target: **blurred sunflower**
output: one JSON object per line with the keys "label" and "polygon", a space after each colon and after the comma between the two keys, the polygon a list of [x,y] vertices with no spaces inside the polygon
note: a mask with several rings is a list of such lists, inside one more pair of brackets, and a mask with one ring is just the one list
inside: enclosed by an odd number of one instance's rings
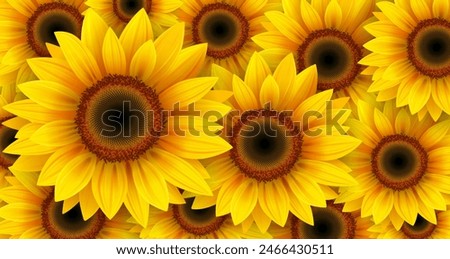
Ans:
{"label": "blurred sunflower", "polygon": [[95,10],[118,35],[122,32],[126,25],[140,9],[144,8],[150,18],[152,29],[155,35],[160,35],[163,31],[177,23],[177,17],[172,13],[182,5],[181,0],[87,0],[85,4]]}
{"label": "blurred sunflower", "polygon": [[18,76],[27,79],[31,79],[35,77],[26,62],[27,58],[38,57],[46,57],[50,55],[45,43],[58,44],[54,33],[57,31],[63,31],[71,33],[79,37],[81,34],[81,29],[83,22],[82,12],[87,9],[83,0],[5,0],[0,5],[0,29],[2,37],[0,39],[0,83],[5,84],[15,83]]}
{"label": "blurred sunflower", "polygon": [[326,208],[313,208],[314,226],[301,221],[293,215],[291,214],[285,227],[274,229],[270,232],[275,238],[288,239],[340,239],[363,239],[370,238],[371,234],[368,230],[373,224],[369,219],[359,217],[359,212],[355,212],[351,213],[342,211],[343,205],[335,204],[328,200]]}
{"label": "blurred sunflower", "polygon": [[428,112],[436,122],[443,111],[450,115],[450,46],[450,6],[448,0],[417,0],[409,1],[381,2],[377,4],[381,11],[374,14],[379,20],[368,25],[364,28],[376,38],[363,46],[373,52],[361,60],[360,64],[371,66],[369,74],[373,74],[373,82],[369,89],[370,92],[377,92],[389,99],[395,99],[397,107],[408,105],[412,114],[418,113],[421,120]]}
{"label": "blurred sunflower", "polygon": [[[366,54],[362,46],[373,37],[362,28],[372,17],[375,0],[362,1],[334,0],[322,0],[309,2],[305,0],[283,0],[283,12],[275,11],[266,12],[265,15],[271,23],[263,23],[267,31],[252,37],[253,41],[264,49],[276,49],[279,54],[271,56],[272,62],[276,63],[278,59],[273,57],[280,56],[284,57],[288,52],[294,53],[298,72],[312,65],[316,64],[318,72],[318,91],[334,89],[334,97],[351,97],[351,104],[355,104],[359,100],[375,100],[374,95],[366,92],[371,82],[371,77],[359,73],[364,69],[358,62]],[[379,96],[380,101],[385,97]]]}
{"label": "blurred sunflower", "polygon": [[[350,168],[338,160],[349,153],[359,145],[360,141],[336,129],[334,125],[327,124],[331,116],[341,113],[338,124],[342,125],[351,112],[342,108],[349,98],[340,99],[329,103],[333,91],[329,90],[316,94],[317,80],[317,72],[314,65],[297,74],[293,54],[286,56],[272,74],[265,60],[256,52],[250,59],[244,81],[223,68],[213,65],[212,73],[220,78],[215,90],[233,90],[235,96],[229,101],[235,110],[225,118],[223,135],[233,147],[231,151],[212,159],[206,167],[212,178],[208,180],[215,194],[214,199],[201,197],[196,198],[193,208],[199,208],[211,203],[215,200],[217,217],[230,213],[234,224],[242,223],[248,218],[255,221],[263,233],[272,221],[284,227],[290,211],[303,221],[312,224],[313,218],[310,206],[326,207],[326,196],[334,192],[327,186],[344,186],[357,184],[349,174]],[[327,104],[332,103],[333,107],[329,108]],[[345,126],[339,130],[344,131]]]}
{"label": "blurred sunflower", "polygon": [[185,204],[177,205],[172,205],[167,212],[162,211],[151,207],[150,214],[149,224],[147,228],[143,228],[139,226],[135,227],[132,231],[136,231],[140,232],[140,238],[146,238],[189,239],[199,238],[202,239],[232,239],[251,238],[255,239],[266,238],[271,238],[270,233],[261,233],[257,228],[253,227],[244,232],[240,225],[235,226],[229,216],[222,216],[216,217],[215,212],[215,206],[202,209],[192,209],[193,198],[187,198]]}
{"label": "blurred sunflower", "polygon": [[30,99],[8,104],[5,109],[31,122],[18,131],[21,136],[4,151],[8,153],[26,156],[28,163],[35,165],[41,171],[38,185],[55,186],[55,201],[62,201],[78,195],[83,214],[86,220],[100,208],[110,220],[123,204],[143,227],[147,225],[149,204],[166,211],[172,198],[180,195],[177,187],[199,194],[211,195],[211,191],[204,179],[209,175],[198,161],[191,158],[206,158],[223,153],[232,147],[216,134],[203,133],[203,118],[194,115],[176,116],[177,110],[183,111],[192,103],[201,103],[206,111],[222,104],[212,101],[202,102],[202,98],[208,93],[218,79],[210,77],[193,78],[203,62],[206,51],[205,44],[182,49],[184,25],[180,23],[170,28],[154,42],[149,18],[144,10],[139,11],[125,28],[119,39],[96,13],[90,9],[85,14],[81,40],[69,33],[57,32],[56,36],[60,47],[51,48],[52,58],[39,58],[27,60],[39,80],[23,83],[18,86]]}
{"label": "blurred sunflower", "polygon": [[450,235],[450,211],[447,211],[441,212],[437,212],[436,215],[437,221],[435,225],[431,223],[419,215],[417,217],[416,221],[411,225],[405,222],[400,229],[401,230],[396,230],[394,226],[387,220],[380,224],[372,227],[368,230],[376,234],[376,238],[392,239],[448,239]]}
{"label": "blurred sunflower", "polygon": [[413,225],[418,214],[436,225],[436,210],[446,210],[446,201],[443,195],[450,192],[450,174],[450,164],[448,160],[450,153],[450,137],[449,133],[450,123],[449,119],[436,124],[428,115],[420,123],[417,116],[410,115],[405,108],[395,108],[395,102],[386,102],[383,112],[363,102],[359,102],[358,107],[359,120],[349,119],[350,134],[362,140],[362,144],[353,152],[344,159],[352,169],[352,174],[359,184],[355,186],[341,188],[340,195],[335,201],[339,203],[345,202],[344,211],[352,211],[361,209],[361,217],[373,216],[375,224],[381,223],[385,218],[389,218],[398,230],[406,222]]}
{"label": "blurred sunflower", "polygon": [[177,14],[180,20],[186,22],[186,31],[185,44],[188,46],[195,44],[208,43],[207,57],[204,72],[209,75],[212,63],[217,64],[240,76],[244,74],[249,59],[253,52],[260,49],[255,43],[251,41],[251,37],[264,31],[261,22],[265,20],[264,14],[265,12],[279,8],[281,1],[276,0],[183,0],[183,4],[178,11]]}
{"label": "blurred sunflower", "polygon": [[137,238],[137,235],[128,231],[134,226],[126,221],[131,215],[124,209],[120,210],[115,217],[110,220],[106,218],[102,212],[98,211],[88,220],[83,219],[79,205],[54,201],[53,189],[50,187],[40,187],[36,185],[38,177],[38,173],[20,172],[12,170],[15,176],[6,177],[11,186],[0,189],[0,197],[8,203],[0,209],[0,217],[4,219],[0,224],[0,234],[10,235],[10,238],[17,238],[38,239],[42,238],[63,239],[92,239],[97,238],[101,239],[110,238],[114,239],[133,238]]}

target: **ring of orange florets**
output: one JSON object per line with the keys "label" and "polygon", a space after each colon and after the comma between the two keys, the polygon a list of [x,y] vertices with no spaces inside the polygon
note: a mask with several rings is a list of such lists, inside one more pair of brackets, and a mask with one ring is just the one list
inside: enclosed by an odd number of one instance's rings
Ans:
{"label": "ring of orange florets", "polygon": [[70,230],[64,230],[54,222],[55,220],[55,208],[57,204],[54,200],[54,192],[51,192],[43,201],[41,205],[41,223],[44,230],[48,233],[51,238],[56,239],[92,239],[96,238],[100,231],[103,229],[106,219],[105,215],[99,211],[95,214],[89,219],[89,226],[88,230],[80,233],[70,233]]}
{"label": "ring of orange florets", "polygon": [[429,77],[437,79],[448,76],[450,75],[450,62],[447,62],[447,66],[437,67],[434,68],[422,61],[418,52],[415,42],[421,31],[427,28],[435,26],[436,27],[440,27],[447,31],[448,34],[450,34],[450,22],[442,18],[433,18],[425,20],[419,22],[412,32],[408,35],[407,42],[407,49],[408,59],[417,70],[422,74]]}
{"label": "ring of orange florets", "polygon": [[[165,119],[161,105],[158,96],[154,90],[143,82],[135,77],[120,75],[107,75],[101,80],[97,82],[92,86],[88,88],[82,93],[76,114],[75,122],[82,142],[87,148],[99,158],[108,162],[117,162],[137,159],[156,143],[164,127]],[[139,136],[139,139],[132,145],[124,148],[120,148],[109,146],[102,142],[100,134],[93,132],[93,124],[90,120],[87,115],[90,109],[95,106],[93,102],[94,97],[100,94],[104,91],[117,86],[138,96],[144,102],[147,110],[140,111],[146,115],[149,124],[146,129],[145,136]],[[148,116],[149,111],[152,116]]]}
{"label": "ring of orange florets", "polygon": [[297,72],[300,72],[312,64],[307,64],[306,57],[309,50],[314,47],[314,43],[323,39],[333,39],[344,44],[351,54],[352,66],[344,75],[340,76],[338,80],[333,80],[333,82],[326,82],[320,79],[320,74],[317,89],[320,90],[324,90],[333,89],[337,91],[345,88],[351,85],[362,69],[362,66],[358,63],[361,59],[363,55],[363,51],[362,46],[359,46],[348,33],[334,29],[328,28],[326,29],[318,30],[311,32],[301,45],[298,47],[297,54],[298,57],[296,61],[297,68]]}
{"label": "ring of orange florets", "polygon": [[[262,110],[252,110],[244,112],[237,124],[233,126],[231,138],[229,138],[229,142],[232,147],[230,151],[230,157],[243,174],[260,182],[268,182],[288,174],[301,156],[303,137],[300,130],[293,122],[290,117],[282,113],[272,110],[260,109]],[[242,135],[242,127],[260,118],[273,118],[278,121],[278,125],[282,125],[284,127],[286,136],[292,143],[291,149],[289,153],[277,167],[270,169],[262,170],[255,168],[244,159],[240,153],[238,137]]]}
{"label": "ring of orange florets", "polygon": [[76,32],[72,32],[79,37],[81,34],[81,29],[83,22],[83,17],[78,9],[71,5],[67,4],[63,2],[51,2],[39,5],[32,15],[27,21],[26,26],[26,30],[27,40],[28,44],[31,48],[37,55],[42,57],[46,57],[50,56],[50,55],[45,45],[45,42],[40,42],[39,40],[38,31],[36,27],[37,23],[42,16],[49,12],[59,12],[65,14],[73,20],[76,26]]}
{"label": "ring of orange florets", "polygon": [[215,232],[219,230],[225,221],[227,220],[228,216],[213,217],[215,218],[209,220],[205,224],[199,225],[194,222],[191,222],[186,215],[193,209],[187,208],[186,204],[182,205],[173,205],[172,210],[173,217],[180,227],[187,232],[196,236],[200,237],[208,235],[214,235]]}
{"label": "ring of orange florets", "polygon": [[[395,134],[384,137],[379,141],[376,147],[372,150],[371,155],[371,165],[372,171],[375,176],[384,186],[398,191],[403,190],[409,188],[418,184],[424,175],[427,169],[428,161],[428,155],[426,151],[420,143],[415,138],[405,135],[399,134]],[[394,177],[390,177],[387,172],[384,172],[380,165],[380,152],[388,145],[394,143],[399,143],[404,144],[409,147],[415,154],[418,159],[418,164],[416,167],[415,171],[405,178],[398,179],[394,179]]]}
{"label": "ring of orange florets", "polygon": [[[352,214],[347,212],[343,212],[343,205],[339,204],[335,204],[331,201],[327,201],[327,208],[313,208],[313,213],[320,213],[320,211],[327,210],[329,211],[338,217],[340,221],[343,225],[343,232],[341,236],[345,239],[353,239],[356,234],[356,219]],[[302,233],[301,229],[302,225],[305,226],[312,227],[301,221],[296,217],[292,216],[290,219],[291,223],[290,225],[291,235],[292,238],[299,239],[309,238]]]}
{"label": "ring of orange florets", "polygon": [[430,237],[434,232],[437,226],[427,221],[426,226],[423,230],[418,231],[414,230],[414,226],[412,226],[406,223],[406,222],[402,225],[401,230],[404,234],[406,236],[411,239],[425,239]]}
{"label": "ring of orange florets", "polygon": [[[133,15],[125,14],[119,5],[119,2],[123,0],[113,0],[112,3],[113,12],[119,20],[120,20],[125,23],[127,23],[132,19]],[[152,4],[152,0],[142,0],[144,1],[144,5],[143,7],[146,11],[148,14],[151,10]]]}
{"label": "ring of orange florets", "polygon": [[212,12],[219,12],[228,14],[231,17],[239,24],[238,29],[239,36],[230,47],[222,48],[215,48],[208,43],[207,56],[211,57],[215,59],[224,59],[238,54],[248,40],[249,38],[250,27],[248,19],[245,17],[237,7],[230,5],[226,3],[212,3],[204,6],[192,20],[192,32],[193,42],[196,44],[204,43],[205,42],[202,38],[202,29],[200,24],[205,17]]}

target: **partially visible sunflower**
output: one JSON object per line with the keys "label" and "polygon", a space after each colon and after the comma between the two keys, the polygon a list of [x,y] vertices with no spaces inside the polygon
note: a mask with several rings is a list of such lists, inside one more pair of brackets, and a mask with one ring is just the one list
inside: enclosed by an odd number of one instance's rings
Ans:
{"label": "partially visible sunflower", "polygon": [[215,210],[215,206],[199,209],[192,209],[193,198],[187,198],[185,204],[175,205],[171,205],[168,211],[164,212],[155,208],[151,208],[150,213],[149,224],[147,228],[143,228],[138,226],[132,230],[140,233],[140,238],[156,238],[179,239],[193,239],[197,238],[204,239],[232,239],[251,238],[256,239],[267,238],[271,238],[270,233],[262,233],[254,226],[245,232],[240,225],[234,225],[229,215],[216,217]]}
{"label": "partially visible sunflower", "polygon": [[363,46],[373,52],[359,62],[370,67],[366,74],[372,74],[374,81],[368,91],[375,92],[386,97],[386,100],[395,99],[397,107],[408,106],[412,114],[418,113],[421,120],[428,112],[436,122],[443,111],[450,115],[450,6],[448,0],[416,0],[412,1],[381,2],[377,4],[381,11],[374,14],[379,20],[364,26],[375,38]]}
{"label": "partially visible sunflower", "polygon": [[[149,204],[165,211],[179,194],[177,187],[199,194],[211,195],[211,191],[204,178],[208,177],[206,170],[196,159],[206,158],[223,153],[232,147],[215,133],[204,133],[203,118],[185,111],[192,104],[196,104],[197,111],[208,111],[219,107],[228,111],[230,107],[206,98],[217,79],[210,77],[194,78],[203,63],[206,51],[205,44],[182,49],[184,25],[180,23],[170,28],[154,41],[149,19],[144,9],[137,13],[126,27],[119,38],[93,10],[89,9],[85,15],[81,40],[71,34],[63,32],[55,33],[60,47],[51,48],[52,57],[31,59],[27,61],[40,80],[23,83],[18,86],[30,99],[9,104],[5,109],[31,122],[20,129],[18,139],[7,148],[6,152],[23,156],[22,163],[12,165],[18,170],[32,164],[40,173],[38,185],[55,186],[55,200],[59,201],[79,197],[83,215],[87,219],[100,208],[108,218],[113,218],[123,203],[140,224],[147,226]],[[210,132],[220,128],[217,124],[209,122]]]}
{"label": "partially visible sunflower", "polygon": [[[274,49],[278,54],[271,56],[272,62],[276,64],[279,56],[283,57],[289,52],[294,54],[298,72],[312,65],[316,64],[318,72],[318,90],[322,91],[334,88],[334,97],[351,97],[350,105],[355,106],[358,100],[375,100],[374,95],[366,92],[371,82],[371,77],[361,74],[363,68],[358,62],[367,54],[362,46],[372,38],[362,27],[372,19],[375,0],[361,1],[335,0],[321,0],[309,2],[305,0],[283,0],[283,12],[275,11],[266,12],[265,15],[271,23],[263,23],[267,31],[252,37],[253,41],[264,49]],[[385,96],[379,96],[378,100],[383,100]]]}
{"label": "partially visible sunflower", "polygon": [[288,222],[283,228],[270,229],[274,238],[289,239],[362,239],[371,238],[371,233],[367,231],[373,224],[369,218],[361,218],[359,212],[342,212],[343,205],[334,204],[328,200],[326,208],[313,208],[314,226],[303,222],[293,215],[290,215]]}
{"label": "partially visible sunflower", "polygon": [[[360,141],[353,137],[344,134],[346,128],[343,124],[351,112],[342,108],[349,98],[339,99],[329,102],[334,91],[329,90],[316,94],[317,80],[316,66],[312,66],[297,74],[293,54],[286,56],[272,74],[267,63],[257,52],[251,57],[246,73],[244,81],[223,68],[214,65],[212,73],[220,78],[215,90],[233,90],[235,96],[229,101],[235,110],[225,118],[223,136],[233,146],[232,150],[209,161],[206,168],[212,177],[208,180],[214,193],[214,197],[196,197],[193,208],[201,208],[215,203],[217,216],[230,214],[235,225],[247,220],[255,222],[264,233],[272,221],[284,227],[289,213],[291,212],[303,221],[312,224],[313,220],[311,206],[326,207],[326,198],[335,192],[328,186],[345,186],[357,184],[349,174],[350,168],[343,163],[339,159],[352,151],[359,145]],[[334,124],[330,125],[330,118],[338,115]]]}
{"label": "partially visible sunflower", "polygon": [[335,201],[341,203],[345,202],[344,211],[353,211],[361,209],[361,217],[372,216],[376,225],[388,217],[398,230],[406,222],[413,225],[418,214],[433,224],[437,223],[436,210],[446,210],[446,202],[444,195],[450,193],[450,174],[450,163],[448,159],[450,155],[450,119],[435,124],[429,115],[420,122],[416,115],[410,115],[406,108],[395,108],[395,103],[391,101],[385,103],[383,112],[363,102],[359,102],[358,107],[359,120],[349,119],[348,124],[350,128],[349,133],[362,141],[361,145],[344,159],[352,169],[351,175],[357,180],[358,185],[341,188],[340,195]]}
{"label": "partially visible sunflower", "polygon": [[120,210],[115,217],[111,219],[107,219],[103,213],[99,211],[92,216],[89,220],[84,220],[79,205],[60,202],[55,202],[52,187],[41,187],[36,185],[38,177],[38,173],[24,172],[13,171],[15,176],[6,177],[11,186],[0,189],[0,197],[8,204],[0,208],[0,218],[4,219],[0,224],[0,234],[10,235],[10,238],[19,238],[36,239],[41,238],[64,239],[76,239],[85,238],[89,239],[98,238],[102,239],[109,238],[117,239],[130,238],[137,238],[136,234],[128,231],[134,226],[126,221],[130,216],[128,212],[124,209]]}
{"label": "partially visible sunflower", "polygon": [[373,232],[377,238],[390,239],[448,239],[450,236],[450,211],[449,210],[435,213],[437,219],[436,224],[431,223],[419,215],[418,215],[416,220],[413,224],[403,223],[402,227],[398,230],[387,220],[378,225],[369,228],[369,231]]}
{"label": "partially visible sunflower", "polygon": [[126,25],[140,9],[144,8],[150,19],[153,31],[156,35],[160,35],[165,30],[178,22],[177,17],[172,13],[181,6],[182,2],[181,0],[87,0],[85,4],[95,10],[118,35],[122,32]]}
{"label": "partially visible sunflower", "polygon": [[256,51],[261,49],[250,39],[255,35],[264,31],[261,22],[266,20],[264,13],[281,7],[281,0],[183,0],[183,4],[176,14],[180,20],[186,22],[186,32],[185,43],[188,47],[194,44],[208,43],[206,63],[204,67],[204,74],[210,74],[211,63],[217,64],[240,76],[244,74],[247,65],[251,55]]}
{"label": "partially visible sunflower", "polygon": [[0,84],[6,84],[15,83],[18,77],[24,78],[26,80],[35,78],[26,61],[28,58],[37,57],[46,57],[50,55],[45,43],[57,44],[57,40],[54,33],[57,31],[65,31],[73,34],[79,37],[81,34],[81,29],[83,22],[82,12],[86,10],[83,0],[7,0],[0,4],[0,29],[2,37],[0,37]]}

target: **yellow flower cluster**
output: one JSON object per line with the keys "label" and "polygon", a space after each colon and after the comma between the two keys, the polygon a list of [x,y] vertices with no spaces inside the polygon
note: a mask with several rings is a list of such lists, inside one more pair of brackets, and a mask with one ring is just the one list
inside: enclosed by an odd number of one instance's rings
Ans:
{"label": "yellow flower cluster", "polygon": [[450,4],[448,0],[399,0],[391,1],[355,0],[0,0],[0,238],[346,238],[450,238],[450,42]]}

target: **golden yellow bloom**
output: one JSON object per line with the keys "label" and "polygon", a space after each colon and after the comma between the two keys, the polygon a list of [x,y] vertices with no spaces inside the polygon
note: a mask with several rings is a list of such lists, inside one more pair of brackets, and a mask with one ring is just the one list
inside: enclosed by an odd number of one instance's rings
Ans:
{"label": "golden yellow bloom", "polygon": [[[275,11],[266,12],[265,15],[271,23],[263,23],[267,31],[252,37],[253,41],[264,49],[275,49],[277,54],[270,55],[271,62],[276,64],[280,57],[284,57],[288,53],[293,53],[296,60],[297,72],[315,64],[318,71],[318,90],[323,91],[329,89],[334,89],[334,97],[350,97],[352,107],[356,104],[358,100],[375,100],[374,95],[366,92],[371,82],[370,77],[360,74],[363,68],[358,62],[367,54],[362,46],[372,38],[363,28],[371,19],[375,1],[319,0],[309,2],[305,0],[284,0],[283,5],[283,12]],[[383,100],[384,96],[378,96],[378,100]]]}
{"label": "golden yellow bloom", "polygon": [[149,224],[147,228],[138,227],[134,230],[140,231],[140,238],[157,238],[180,239],[192,238],[211,239],[232,239],[251,238],[255,239],[266,238],[271,238],[270,233],[262,233],[254,226],[245,232],[241,225],[234,225],[229,215],[216,217],[215,212],[215,206],[199,209],[192,209],[193,198],[187,198],[185,204],[177,205],[171,205],[167,212],[162,211],[155,208],[150,208],[150,213]]}
{"label": "golden yellow bloom", "polygon": [[363,102],[358,103],[358,113],[360,120],[349,119],[350,134],[362,140],[362,144],[353,152],[344,159],[353,170],[351,174],[357,181],[359,185],[340,188],[340,195],[335,201],[340,203],[345,202],[344,211],[352,211],[361,209],[361,217],[373,216],[375,224],[381,223],[385,218],[389,218],[397,230],[403,225],[404,221],[412,225],[415,221],[418,214],[430,222],[436,224],[436,210],[445,210],[447,203],[443,195],[450,193],[449,183],[450,179],[450,164],[447,158],[450,153],[450,120],[435,123],[428,115],[420,123],[416,115],[410,115],[406,108],[395,108],[393,101],[385,103],[383,112]]}
{"label": "golden yellow bloom", "polygon": [[196,104],[199,111],[226,106],[212,100],[203,99],[218,80],[212,77],[194,78],[203,63],[206,51],[205,44],[182,49],[184,25],[180,23],[170,28],[154,41],[150,21],[144,9],[138,12],[118,37],[94,11],[89,9],[86,13],[80,39],[68,33],[58,32],[56,36],[60,47],[51,47],[52,58],[37,58],[27,60],[39,80],[24,83],[17,86],[31,99],[10,103],[5,109],[31,122],[19,130],[19,138],[4,151],[26,157],[21,163],[12,165],[18,170],[23,170],[26,163],[35,165],[40,173],[38,185],[55,186],[55,200],[60,202],[78,195],[84,219],[91,217],[99,207],[110,220],[124,204],[140,224],[147,226],[149,204],[166,211],[170,203],[181,202],[178,187],[198,194],[211,195],[211,191],[204,179],[209,175],[196,159],[212,157],[228,150],[232,147],[217,135],[203,132],[203,117],[196,115],[176,116],[177,108],[182,111],[192,104]]}
{"label": "golden yellow bloom", "polygon": [[215,202],[217,217],[230,213],[234,224],[255,222],[264,233],[272,221],[284,227],[289,213],[291,212],[303,221],[312,224],[313,220],[311,206],[326,207],[326,198],[335,194],[329,186],[344,186],[356,184],[349,174],[350,169],[339,160],[358,146],[361,141],[345,134],[345,127],[328,125],[330,117],[340,114],[338,121],[342,125],[350,114],[349,110],[341,110],[349,98],[339,99],[329,104],[333,91],[329,90],[316,94],[317,80],[316,66],[312,66],[297,74],[293,54],[286,56],[273,73],[269,68],[267,62],[256,52],[250,59],[244,81],[219,66],[213,66],[213,75],[217,75],[220,79],[215,89],[220,90],[233,90],[235,96],[229,100],[235,109],[226,119],[224,136],[233,147],[232,150],[211,160],[206,168],[212,177],[208,180],[215,194],[214,199],[201,197],[197,197],[193,208],[203,208]]}
{"label": "golden yellow bloom", "polygon": [[177,17],[172,13],[180,7],[182,3],[181,0],[87,0],[86,5],[94,9],[117,34],[121,33],[127,24],[140,9],[144,8],[150,18],[152,29],[155,35],[159,35],[165,30],[178,22]]}
{"label": "golden yellow bloom", "polygon": [[54,32],[59,31],[64,31],[80,36],[83,19],[82,13],[86,8],[83,0],[7,0],[0,4],[0,29],[1,33],[0,42],[0,83],[4,84],[15,83],[18,77],[24,80],[17,83],[26,81],[35,78],[26,61],[28,58],[37,57],[46,57],[50,55],[45,43],[57,44],[57,40],[55,36]]}
{"label": "golden yellow bloom", "polygon": [[217,64],[238,75],[243,75],[251,55],[255,51],[261,49],[250,39],[255,35],[264,31],[261,22],[265,20],[264,13],[280,7],[280,1],[276,0],[242,0],[238,1],[234,0],[183,0],[183,4],[177,13],[180,20],[186,22],[186,33],[185,44],[188,46],[195,44],[208,43],[206,63],[204,67],[204,73],[209,75],[212,63]]}
{"label": "golden yellow bloom", "polygon": [[8,203],[0,209],[0,218],[5,219],[0,222],[0,234],[8,235],[12,238],[24,238],[31,239],[46,238],[59,239],[100,238],[102,239],[107,238],[119,239],[126,238],[137,238],[137,235],[129,231],[134,224],[126,223],[130,215],[127,211],[123,209],[119,211],[115,217],[110,220],[99,210],[88,220],[83,219],[79,204],[68,202],[54,202],[53,188],[37,186],[38,173],[34,172],[21,172],[12,170],[15,176],[6,177],[11,186],[0,189],[0,196]]}
{"label": "golden yellow bloom", "polygon": [[381,11],[374,14],[379,20],[367,25],[365,29],[372,34],[375,38],[363,46],[373,52],[363,58],[360,63],[371,67],[363,73],[373,75],[374,81],[368,90],[384,96],[386,100],[395,99],[397,107],[408,106],[412,114],[418,113],[421,120],[428,112],[436,122],[443,111],[450,115],[450,102],[448,98],[450,94],[450,6],[447,0],[416,0],[412,1],[381,2],[377,4]]}

